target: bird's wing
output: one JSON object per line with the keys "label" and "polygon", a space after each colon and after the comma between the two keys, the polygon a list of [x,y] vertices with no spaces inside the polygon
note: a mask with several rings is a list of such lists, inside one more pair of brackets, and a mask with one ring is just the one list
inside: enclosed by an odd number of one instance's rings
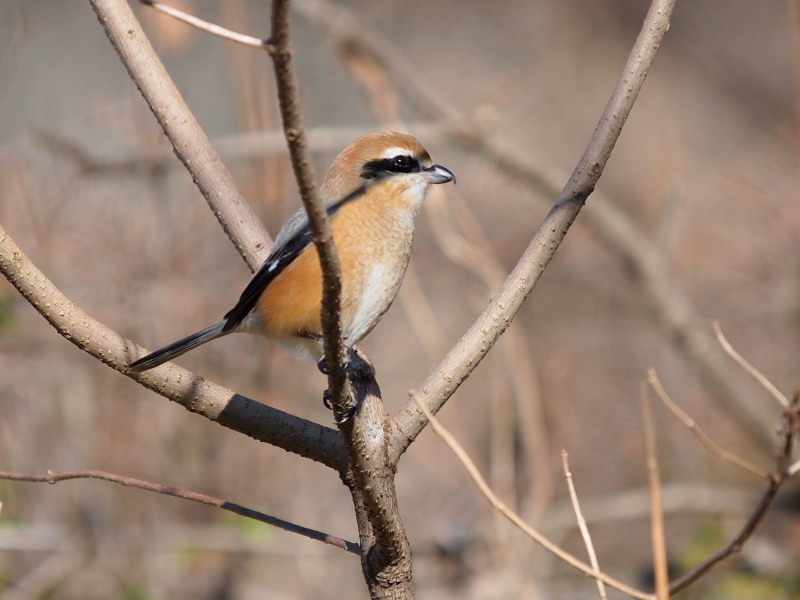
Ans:
{"label": "bird's wing", "polygon": [[[279,232],[269,256],[248,282],[237,303],[223,318],[225,322],[224,330],[229,331],[237,327],[242,321],[254,308],[261,294],[271,281],[299,256],[312,242],[312,237],[307,216],[305,211],[302,207],[288,219]],[[329,217],[333,216],[343,205],[360,197],[366,190],[365,186],[361,186],[340,200],[327,206],[326,211]]]}

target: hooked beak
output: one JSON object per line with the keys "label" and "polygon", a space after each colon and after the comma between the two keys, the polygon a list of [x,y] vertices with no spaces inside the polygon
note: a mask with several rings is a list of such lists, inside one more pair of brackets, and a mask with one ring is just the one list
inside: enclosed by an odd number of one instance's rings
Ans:
{"label": "hooked beak", "polygon": [[455,175],[449,170],[443,166],[434,164],[430,167],[422,169],[421,172],[424,180],[432,184],[439,184],[451,181],[455,183],[456,179]]}

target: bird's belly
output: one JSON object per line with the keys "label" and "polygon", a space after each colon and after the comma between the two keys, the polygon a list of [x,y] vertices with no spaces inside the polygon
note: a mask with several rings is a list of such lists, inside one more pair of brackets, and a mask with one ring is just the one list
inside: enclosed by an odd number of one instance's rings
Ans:
{"label": "bird's belly", "polygon": [[351,345],[355,344],[368,334],[392,303],[403,277],[404,269],[398,269],[396,265],[386,262],[377,262],[364,272],[360,287],[361,291],[359,301],[348,311],[347,306],[347,301],[344,302],[342,318],[343,336],[346,344]]}
{"label": "bird's belly", "polygon": [[[341,309],[340,314],[343,338],[346,345],[353,346],[369,333],[390,306],[400,286],[410,256],[413,234],[413,222],[407,223],[395,216],[378,211],[362,213],[357,220],[345,206],[332,223],[333,234],[342,271]],[[302,341],[304,355],[308,350],[307,345],[320,350],[318,341],[322,333],[321,322],[322,274],[316,249],[312,245],[303,252],[270,283],[261,295],[253,318],[247,324],[249,331],[257,331],[280,341]]]}

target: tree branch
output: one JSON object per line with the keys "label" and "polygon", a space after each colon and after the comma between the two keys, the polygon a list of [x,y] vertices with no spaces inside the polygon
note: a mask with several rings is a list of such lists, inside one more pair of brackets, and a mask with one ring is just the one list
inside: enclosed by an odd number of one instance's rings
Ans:
{"label": "tree branch", "polygon": [[170,16],[209,34],[231,41],[248,46],[262,49],[269,45],[269,41],[240,33],[231,30],[209,22],[183,11],[164,4],[155,0],[140,0],[140,3],[149,6],[158,11]]}
{"label": "tree branch", "polygon": [[661,486],[660,471],[657,455],[656,433],[653,419],[652,402],[647,391],[647,385],[642,383],[642,406],[648,485],[650,492],[650,526],[653,568],[656,596],[658,600],[669,600],[668,586],[669,582],[668,565]]}
{"label": "tree branch", "polygon": [[271,242],[268,234],[236,187],[232,177],[183,99],[146,37],[130,8],[124,0],[91,0],[91,4],[108,37],[173,147],[176,154],[190,173],[224,230],[253,272],[267,256]]}
{"label": "tree branch", "polygon": [[378,385],[373,376],[371,365],[360,364],[367,359],[359,352],[351,356],[351,371],[365,373],[366,377],[350,377],[351,392],[359,408],[357,415],[340,426],[350,461],[350,468],[342,477],[350,490],[355,508],[362,551],[362,569],[370,590],[392,588],[404,598],[413,593],[411,549],[399,512],[394,480],[395,469],[388,457],[389,421],[382,402]]}
{"label": "tree branch", "polygon": [[[588,197],[594,189],[643,84],[661,41],[669,26],[674,0],[653,0],[640,32],[626,64],[587,148],[554,205],[530,243],[526,251],[500,290],[483,313],[434,371],[419,387],[420,399],[428,405],[434,414],[438,411],[483,358],[509,325],[538,280]],[[427,421],[411,398],[396,416],[390,458],[395,462],[426,425]]]}
{"label": "tree branch", "polygon": [[603,581],[597,577],[602,572],[600,568],[593,542],[581,507],[569,465],[568,454],[564,449],[561,453],[563,471],[568,488],[569,495],[575,515],[575,519],[584,542],[593,572],[593,577],[595,577],[598,589],[598,595],[601,600],[607,600],[607,593]]}
{"label": "tree branch", "polygon": [[308,217],[312,238],[318,253],[323,275],[322,313],[321,317],[324,342],[324,353],[328,371],[328,390],[337,422],[346,415],[344,394],[347,380],[343,366],[344,354],[340,316],[341,270],[325,208],[319,198],[307,146],[304,127],[298,97],[292,57],[293,50],[290,41],[289,0],[272,0],[272,29],[271,44],[267,48],[273,60],[282,122],[300,195]]}
{"label": "tree branch", "polygon": [[[384,411],[372,365],[357,351],[349,350],[349,381],[343,366],[344,353],[340,317],[341,271],[326,212],[318,196],[308,153],[296,86],[289,33],[289,0],[272,0],[272,35],[269,50],[274,63],[282,119],[296,179],[323,270],[323,291],[322,320],[325,359],[329,370],[328,392],[349,458],[350,468],[342,477],[351,492],[356,510],[362,550],[362,570],[373,597],[380,590],[406,595],[411,594],[411,551],[399,513],[394,482],[394,463],[388,460],[388,418]],[[358,411],[352,419],[349,414],[351,404],[345,399],[349,395]]]}
{"label": "tree branch", "polygon": [[358,544],[315,530],[298,525],[237,504],[197,492],[175,488],[135,478],[102,471],[90,470],[64,472],[49,472],[45,475],[34,475],[0,471],[0,479],[16,481],[53,484],[66,480],[87,478],[104,480],[161,494],[213,506],[293,533],[337,547],[357,555],[361,552]]}
{"label": "tree branch", "polygon": [[653,388],[659,398],[672,413],[687,427],[706,449],[720,458],[733,464],[745,471],[762,479],[768,480],[772,477],[768,471],[722,448],[711,439],[698,425],[694,419],[674,402],[663,386],[655,370],[651,368],[647,373],[647,381]]}
{"label": "tree branch", "polygon": [[[340,435],[336,430],[322,426],[247,398],[174,365],[165,365],[160,368],[140,374],[125,374],[149,389],[223,426],[313,460],[340,471],[346,468],[347,460]],[[60,334],[79,348],[118,371],[123,372],[137,346],[85,313],[62,294],[28,258],[0,225],[0,271],[20,293]]]}
{"label": "tree branch", "polygon": [[722,332],[719,322],[715,320],[711,324],[718,341],[724,350],[741,368],[746,373],[751,377],[772,396],[784,411],[788,411],[792,402],[763,374],[757,369],[738,352],[733,347]]}
{"label": "tree branch", "polygon": [[674,594],[684,589],[702,576],[720,562],[733,554],[740,552],[743,546],[763,520],[772,504],[779,489],[786,477],[786,470],[771,479],[758,505],[737,536],[727,544],[711,555],[691,570],[672,582],[669,587],[670,593]]}

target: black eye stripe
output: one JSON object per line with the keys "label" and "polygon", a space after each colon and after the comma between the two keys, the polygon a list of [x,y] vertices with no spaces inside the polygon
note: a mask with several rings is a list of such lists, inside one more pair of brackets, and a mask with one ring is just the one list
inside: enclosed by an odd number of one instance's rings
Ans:
{"label": "black eye stripe", "polygon": [[367,162],[363,165],[361,177],[365,179],[373,179],[387,176],[397,173],[407,173],[418,172],[420,169],[419,161],[414,157],[409,155],[398,155],[393,157],[373,160]]}

